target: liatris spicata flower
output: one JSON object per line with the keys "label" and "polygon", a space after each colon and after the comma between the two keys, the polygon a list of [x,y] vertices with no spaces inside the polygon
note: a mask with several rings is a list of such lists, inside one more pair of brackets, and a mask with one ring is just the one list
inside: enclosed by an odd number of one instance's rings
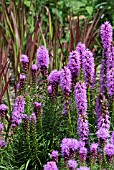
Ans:
{"label": "liatris spicata flower", "polygon": [[78,115],[78,124],[77,122],[78,126],[78,131],[79,139],[87,144],[88,144],[89,140],[88,142],[89,138],[88,140],[89,136],[89,131],[88,122],[86,114],[80,114],[82,115]]}
{"label": "liatris spicata flower", "polygon": [[0,139],[0,147],[3,148],[6,146],[6,143],[4,139]]}
{"label": "liatris spicata flower", "polygon": [[90,170],[90,168],[83,166],[79,167],[81,168],[77,168],[77,170]]}
{"label": "liatris spicata flower", "polygon": [[55,151],[54,149],[50,155],[50,157],[51,157],[53,161],[57,163],[58,161],[58,151],[57,150]]}
{"label": "liatris spicata flower", "polygon": [[81,43],[82,42],[79,42],[76,47],[76,51],[79,53],[80,57],[80,61],[82,61],[82,58],[85,52],[86,48],[85,44]]}
{"label": "liatris spicata flower", "polygon": [[96,107],[97,121],[97,126],[99,130],[102,126],[102,128],[106,128],[108,131],[110,128],[110,118],[108,110],[108,102],[104,95],[102,93],[100,94],[99,95],[96,102]]}
{"label": "liatris spicata flower", "polygon": [[90,150],[91,160],[92,164],[95,164],[96,163],[97,155],[98,144],[96,143],[92,143],[90,146]]}
{"label": "liatris spicata flower", "polygon": [[1,104],[0,107],[0,117],[4,117],[6,115],[7,111],[7,106],[5,104]]}
{"label": "liatris spicata flower", "polygon": [[41,117],[42,113],[42,107],[41,103],[37,102],[32,103],[34,104],[34,112],[36,116],[37,117]]}
{"label": "liatris spicata flower", "polygon": [[76,105],[78,110],[78,114],[86,114],[87,106],[87,100],[86,91],[86,87],[85,83],[80,81],[81,82],[77,82],[74,88],[74,94]]}
{"label": "liatris spicata flower", "polygon": [[82,62],[81,60],[82,64],[82,67],[84,75],[84,79],[87,86],[90,85],[90,87],[92,87],[94,79],[94,72],[95,74],[94,70],[94,66],[95,68],[94,63],[94,59],[93,54],[90,50],[89,52],[89,49],[86,49],[84,55],[82,57]]}
{"label": "liatris spicata flower", "polygon": [[12,114],[12,119],[11,117],[12,123],[12,127],[16,127],[21,123],[22,119],[22,114],[24,111],[25,101],[23,97],[22,96],[18,96],[15,100],[14,107]]}
{"label": "liatris spicata flower", "polygon": [[44,170],[58,170],[56,163],[57,162],[51,161],[50,162],[46,162],[48,163],[44,166]]}
{"label": "liatris spicata flower", "polygon": [[2,132],[3,128],[3,124],[1,122],[0,124],[0,135]]}
{"label": "liatris spicata flower", "polygon": [[87,148],[83,147],[80,147],[79,152],[79,160],[81,165],[83,165],[85,163],[86,159],[87,152]]}
{"label": "liatris spicata flower", "polygon": [[114,145],[109,143],[105,145],[104,150],[105,153],[107,158],[108,163],[112,163],[112,159],[114,158]]}
{"label": "liatris spicata flower", "polygon": [[43,46],[39,47],[39,49],[37,51],[36,58],[38,67],[40,70],[43,76],[47,76],[47,72],[49,61],[49,57],[48,50]]}
{"label": "liatris spicata flower", "polygon": [[49,81],[48,88],[48,92],[50,98],[51,96],[53,100],[55,97],[56,99],[58,90],[58,86],[60,79],[60,71],[54,70],[49,74],[48,79],[48,83]]}
{"label": "liatris spicata flower", "polygon": [[20,111],[18,112],[22,113],[24,112],[25,102],[24,97],[23,96],[20,96],[16,97],[14,105],[14,109],[12,110]]}
{"label": "liatris spicata flower", "polygon": [[107,142],[110,135],[109,134],[109,130],[105,129],[107,128],[102,128],[102,127],[96,132],[98,133],[96,133],[99,140],[100,146],[104,146]]}
{"label": "liatris spicata flower", "polygon": [[69,95],[71,91],[71,73],[69,69],[65,66],[64,67],[61,71],[60,74],[60,85],[64,95],[66,96],[70,96]]}
{"label": "liatris spicata flower", "polygon": [[28,130],[28,128],[29,118],[27,114],[23,114],[23,116],[22,116],[24,120],[24,128],[25,134]]}
{"label": "liatris spicata flower", "polygon": [[28,70],[28,68],[29,60],[27,55],[22,54],[21,56],[22,68],[22,72],[26,74]]}
{"label": "liatris spicata flower", "polygon": [[69,99],[68,102],[64,101],[63,104],[63,106],[62,115],[67,116],[68,116],[68,104],[69,106],[69,110],[71,111],[72,110],[71,105],[71,103]]}
{"label": "liatris spicata flower", "polygon": [[38,68],[36,64],[33,64],[31,68],[32,80],[32,84],[35,85],[36,85],[37,79]]}
{"label": "liatris spicata flower", "polygon": [[72,83],[75,84],[77,80],[80,70],[80,61],[79,54],[76,50],[71,52],[70,52],[68,64],[68,68],[70,69],[72,77]]}
{"label": "liatris spicata flower", "polygon": [[[107,82],[108,90],[108,95],[109,93],[110,97],[114,97],[114,67],[110,69],[107,74]],[[114,62],[114,61],[113,60],[113,62]]]}
{"label": "liatris spicata flower", "polygon": [[112,36],[113,32],[111,24],[107,21],[103,24],[102,24],[100,29],[102,44],[104,49],[108,48],[110,45],[112,41]]}
{"label": "liatris spicata flower", "polygon": [[102,59],[101,74],[101,78],[100,78],[101,80],[100,85],[101,83],[101,92],[104,94],[106,92],[107,80],[107,64],[108,64],[110,63],[106,60],[110,60],[107,58],[110,58],[109,55],[111,45],[112,39],[112,27],[108,21],[105,22],[105,23],[101,25],[101,31],[100,29],[101,34],[101,38],[103,47],[104,48],[102,53],[103,59]]}
{"label": "liatris spicata flower", "polygon": [[67,160],[71,157],[75,157],[75,153],[78,148],[78,141],[76,139],[68,138],[64,138],[62,141],[61,145],[61,149],[62,155],[64,158],[64,160]]}
{"label": "liatris spicata flower", "polygon": [[68,160],[68,166],[69,170],[75,170],[78,164],[77,163],[75,160]]}
{"label": "liatris spicata flower", "polygon": [[24,74],[20,74],[19,80],[19,84],[20,88],[19,89],[21,93],[23,92],[25,84],[26,76]]}

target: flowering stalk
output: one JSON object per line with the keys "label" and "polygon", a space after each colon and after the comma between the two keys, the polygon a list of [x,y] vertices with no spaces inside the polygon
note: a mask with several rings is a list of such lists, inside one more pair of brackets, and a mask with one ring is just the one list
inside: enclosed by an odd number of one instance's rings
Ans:
{"label": "flowering stalk", "polygon": [[98,153],[97,151],[98,147],[98,144],[96,143],[92,143],[90,146],[90,156],[91,164],[91,168],[95,166],[98,154],[97,156]]}
{"label": "flowering stalk", "polygon": [[28,56],[23,54],[21,56],[22,69],[22,73],[27,74],[29,62]]}
{"label": "flowering stalk", "polygon": [[30,149],[30,123],[29,118],[27,114],[23,114],[24,123],[23,126],[25,134],[26,141],[29,151]]}
{"label": "flowering stalk", "polygon": [[37,80],[38,70],[37,65],[33,64],[31,68],[32,82],[33,92],[35,95],[36,91]]}
{"label": "flowering stalk", "polygon": [[60,71],[54,70],[49,74],[48,79],[48,94],[51,100],[53,101],[57,98],[58,92],[58,87],[60,80]]}
{"label": "flowering stalk", "polygon": [[58,151],[53,150],[51,154],[50,153],[50,157],[53,159],[51,160],[57,163],[58,163]]}
{"label": "flowering stalk", "polygon": [[19,81],[19,91],[21,95],[24,91],[25,87],[26,76],[24,74],[20,74]]}
{"label": "flowering stalk", "polygon": [[67,116],[68,114],[68,120],[70,128],[70,132],[73,136],[73,131],[71,119],[69,102],[69,98],[71,90],[71,73],[69,69],[65,66],[64,67],[61,71],[60,76],[60,84],[64,97],[64,104],[66,104],[67,108],[66,110],[68,110]]}
{"label": "flowering stalk", "polygon": [[79,150],[79,160],[80,166],[81,166],[85,165],[87,152],[87,148],[83,147],[80,147]]}
{"label": "flowering stalk", "polygon": [[68,63],[68,68],[70,69],[72,77],[72,85],[74,86],[76,84],[77,80],[80,70],[80,58],[78,57],[80,57],[78,52],[76,50],[71,52],[70,53]]}
{"label": "flowering stalk", "polygon": [[48,73],[48,69],[47,71],[49,63],[49,57],[48,50],[43,46],[42,46],[38,48],[36,56],[37,64],[37,65],[40,70],[43,77],[43,78],[47,77]]}

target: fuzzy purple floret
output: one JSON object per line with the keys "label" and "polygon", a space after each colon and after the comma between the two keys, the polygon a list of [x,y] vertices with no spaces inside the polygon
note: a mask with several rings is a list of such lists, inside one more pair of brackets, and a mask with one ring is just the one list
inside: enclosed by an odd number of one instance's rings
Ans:
{"label": "fuzzy purple floret", "polygon": [[80,70],[80,61],[79,54],[76,50],[71,52],[70,52],[68,64],[68,68],[70,69],[72,76],[73,79],[74,77],[77,78],[79,74]]}
{"label": "fuzzy purple floret", "polygon": [[29,61],[28,56],[24,54],[22,54],[21,57],[21,62],[26,63],[30,62]]}
{"label": "fuzzy purple floret", "polygon": [[34,102],[34,106],[37,107],[41,107],[41,103],[39,102]]}
{"label": "fuzzy purple floret", "polygon": [[31,69],[35,71],[37,71],[38,68],[36,64],[32,64],[32,65]]}
{"label": "fuzzy purple floret", "polygon": [[69,69],[65,66],[64,67],[61,71],[60,74],[60,85],[62,90],[65,95],[67,95],[68,93],[68,96],[71,91],[71,73]]}
{"label": "fuzzy purple floret", "polygon": [[21,80],[25,80],[26,78],[27,77],[23,74],[20,74],[19,80],[20,79]]}
{"label": "fuzzy purple floret", "polygon": [[87,148],[83,147],[80,147],[79,152],[80,155],[82,155],[86,156],[87,154]]}
{"label": "fuzzy purple floret", "polygon": [[58,170],[56,163],[57,162],[51,161],[50,162],[46,162],[48,163],[44,166],[44,170]]}
{"label": "fuzzy purple floret", "polygon": [[101,25],[100,32],[101,36],[102,44],[104,48],[108,48],[112,41],[113,30],[111,25],[107,20],[105,23]]}
{"label": "fuzzy purple floret", "polygon": [[71,154],[71,153],[75,152],[78,148],[78,141],[76,139],[70,138],[64,138],[62,141],[61,145],[61,149],[62,155],[65,159],[66,156],[68,158]]}
{"label": "fuzzy purple floret", "polygon": [[86,48],[85,44],[84,44],[80,42],[79,42],[76,47],[76,51],[78,52],[80,56],[80,60],[81,60],[83,55],[84,55]]}
{"label": "fuzzy purple floret", "polygon": [[57,150],[55,151],[54,149],[50,155],[50,156],[53,160],[53,158],[58,158],[58,151]]}
{"label": "fuzzy purple floret", "polygon": [[49,62],[49,57],[48,50],[43,46],[42,46],[38,48],[37,52],[36,57],[38,68],[42,69],[43,67],[48,68]]}
{"label": "fuzzy purple floret", "polygon": [[6,143],[4,139],[0,139],[0,147],[3,148],[6,146]]}
{"label": "fuzzy purple floret", "polygon": [[74,94],[76,105],[78,110],[78,114],[86,114],[87,106],[87,100],[86,91],[86,87],[85,83],[80,81],[81,82],[77,82],[74,88]]}
{"label": "fuzzy purple floret", "polygon": [[97,123],[98,129],[102,127],[103,128],[107,129],[108,131],[110,128],[110,117],[107,113],[105,116],[106,117],[100,116],[100,118],[98,120],[98,125]]}
{"label": "fuzzy purple floret", "polygon": [[7,110],[7,106],[5,104],[1,104],[0,107],[0,111],[6,111]]}
{"label": "fuzzy purple floret", "polygon": [[53,82],[59,83],[60,79],[60,71],[58,71],[55,69],[54,71],[53,69],[51,73],[50,73],[48,77],[48,81],[51,83],[55,83]]}
{"label": "fuzzy purple floret", "polygon": [[76,161],[74,160],[68,160],[68,166],[69,170],[74,170],[78,165]]}
{"label": "fuzzy purple floret", "polygon": [[98,144],[96,143],[92,143],[90,146],[90,151],[92,152],[96,152],[98,148]]}
{"label": "fuzzy purple floret", "polygon": [[81,168],[77,168],[77,170],[90,170],[90,168],[83,166],[79,167]]}
{"label": "fuzzy purple floret", "polygon": [[109,143],[105,145],[104,150],[105,154],[111,157],[114,156],[114,145]]}
{"label": "fuzzy purple floret", "polygon": [[110,135],[109,134],[109,130],[105,129],[107,128],[102,128],[102,127],[97,131],[96,135],[97,134],[98,139],[100,139],[104,141],[104,142],[108,142],[107,141]]}
{"label": "fuzzy purple floret", "polygon": [[95,71],[94,70],[95,65],[94,64],[94,59],[93,54],[90,50],[89,52],[89,49],[86,49],[84,55],[82,57],[82,66],[84,74],[84,79],[86,84],[88,85],[88,84],[92,85],[93,84]]}

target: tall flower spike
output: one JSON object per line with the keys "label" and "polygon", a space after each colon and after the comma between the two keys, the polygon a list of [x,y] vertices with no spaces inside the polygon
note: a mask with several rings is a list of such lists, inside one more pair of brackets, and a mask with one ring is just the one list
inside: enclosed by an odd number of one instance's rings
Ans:
{"label": "tall flower spike", "polygon": [[72,83],[75,84],[77,80],[80,70],[80,59],[79,54],[76,50],[71,52],[70,53],[68,63],[68,68],[70,69],[72,77]]}
{"label": "tall flower spike", "polygon": [[54,70],[49,74],[48,79],[48,83],[49,81],[48,86],[48,93],[50,98],[55,99],[57,96],[58,89],[58,85],[60,81],[60,71],[57,71],[56,69]]}
{"label": "tall flower spike", "polygon": [[90,87],[92,87],[94,79],[94,72],[95,74],[94,70],[94,66],[95,68],[94,63],[94,59],[93,54],[90,50],[89,52],[89,49],[86,49],[84,55],[82,57],[82,66],[84,74],[84,79],[87,86],[90,85]]}
{"label": "tall flower spike", "polygon": [[104,48],[105,49],[109,47],[112,41],[112,36],[113,32],[111,24],[107,21],[105,22],[103,22],[105,23],[101,25],[100,32],[101,36],[102,44]]}
{"label": "tall flower spike", "polygon": [[58,170],[56,163],[57,162],[51,161],[50,162],[46,162],[48,163],[44,166],[44,170]]}
{"label": "tall flower spike", "polygon": [[86,91],[86,87],[85,83],[80,81],[81,82],[77,82],[74,88],[74,94],[76,105],[78,110],[78,114],[86,114],[87,106],[87,100]]}
{"label": "tall flower spike", "polygon": [[90,146],[90,150],[91,160],[92,164],[95,164],[96,163],[97,155],[98,144],[96,143],[92,143]]}
{"label": "tall flower spike", "polygon": [[69,170],[75,170],[78,164],[77,163],[75,160],[69,160],[68,162],[68,166]]}
{"label": "tall flower spike", "polygon": [[21,57],[22,69],[22,73],[25,73],[26,74],[28,70],[28,68],[29,60],[27,55],[22,54]]}
{"label": "tall flower spike", "polygon": [[7,106],[4,104],[0,104],[0,117],[4,117],[6,115],[7,111]]}
{"label": "tall flower spike", "polygon": [[107,158],[108,163],[112,163],[114,156],[114,145],[109,143],[105,145],[104,150],[105,153]]}
{"label": "tall flower spike", "polygon": [[31,68],[32,80],[32,84],[35,85],[36,85],[37,79],[38,68],[36,64],[33,64]]}
{"label": "tall flower spike", "polygon": [[65,66],[64,67],[61,71],[60,74],[60,85],[64,95],[66,96],[70,96],[69,95],[71,91],[71,73],[69,69]]}
{"label": "tall flower spike", "polygon": [[57,163],[58,161],[58,151],[53,150],[51,154],[50,153],[50,157],[51,157],[53,161]]}
{"label": "tall flower spike", "polygon": [[79,150],[79,156],[80,164],[83,165],[85,163],[86,159],[87,152],[87,148],[83,147],[82,146]]}
{"label": "tall flower spike", "polygon": [[48,50],[43,46],[42,46],[38,48],[36,56],[37,63],[38,67],[40,70],[42,74],[42,75],[47,76],[47,71],[49,63],[49,57]]}
{"label": "tall flower spike", "polygon": [[112,68],[110,68],[112,69],[108,71],[107,76],[107,82],[108,90],[108,95],[109,93],[110,97],[114,97],[114,67]]}
{"label": "tall flower spike", "polygon": [[19,89],[21,93],[25,90],[24,89],[26,78],[25,74],[20,74],[19,81]]}

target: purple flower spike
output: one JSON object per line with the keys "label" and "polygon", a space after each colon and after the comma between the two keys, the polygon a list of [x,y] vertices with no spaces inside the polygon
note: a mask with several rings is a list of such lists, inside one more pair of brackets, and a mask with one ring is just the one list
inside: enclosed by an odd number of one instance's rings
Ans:
{"label": "purple flower spike", "polygon": [[60,71],[58,71],[55,69],[56,70],[51,70],[53,71],[49,74],[48,79],[49,83],[52,83],[53,85],[54,82],[59,84],[60,78]]}
{"label": "purple flower spike", "polygon": [[51,94],[52,92],[52,85],[50,85],[52,84],[48,85],[48,94]]}
{"label": "purple flower spike", "polygon": [[40,102],[34,102],[34,112],[37,118],[39,115],[41,118],[42,112],[42,106]]}
{"label": "purple flower spike", "polygon": [[111,45],[112,40],[112,36],[113,32],[111,24],[107,21],[105,23],[101,25],[101,31],[100,29],[101,36],[102,44],[105,50],[107,47],[109,47],[110,43]]}
{"label": "purple flower spike", "polygon": [[50,162],[46,162],[48,163],[44,166],[44,170],[58,170],[56,163],[57,162],[51,161]]}
{"label": "purple flower spike", "polygon": [[74,88],[74,95],[76,103],[77,108],[78,110],[78,114],[86,114],[87,106],[87,100],[86,91],[86,87],[85,83],[80,81],[81,82],[77,82]]}
{"label": "purple flower spike", "polygon": [[81,168],[77,168],[77,170],[90,170],[90,168],[83,166],[79,167]]}
{"label": "purple flower spike", "polygon": [[50,157],[51,157],[53,161],[58,162],[58,151],[53,150],[51,154],[50,153]]}
{"label": "purple flower spike", "polygon": [[5,140],[1,139],[0,140],[0,147],[3,148],[7,145],[6,144]]}
{"label": "purple flower spike", "polygon": [[7,111],[7,106],[4,104],[0,104],[0,117],[4,117],[6,115]]}
{"label": "purple flower spike", "polygon": [[37,61],[38,68],[42,69],[43,67],[48,68],[49,61],[49,57],[48,50],[43,46],[39,47],[39,49],[37,51],[36,57]]}
{"label": "purple flower spike", "polygon": [[96,152],[98,147],[98,144],[96,143],[92,143],[90,146],[90,151],[92,152]]}
{"label": "purple flower spike", "polygon": [[68,95],[69,96],[70,91],[71,93],[71,73],[69,69],[65,66],[64,67],[61,71],[60,76],[60,85],[62,90],[65,96],[66,95],[67,96]]}
{"label": "purple flower spike", "polygon": [[113,158],[114,158],[114,145],[109,143],[105,145],[104,150],[105,153],[107,157],[108,162],[111,163]]}
{"label": "purple flower spike", "polygon": [[94,59],[93,54],[90,50],[89,52],[89,49],[86,49],[84,55],[82,57],[82,66],[84,74],[84,78],[87,85],[91,84],[89,85],[92,87],[94,79],[94,72],[95,74],[94,70],[94,66],[95,68],[94,63]]}
{"label": "purple flower spike", "polygon": [[98,138],[101,142],[101,144],[107,143],[108,139],[108,138],[110,135],[109,134],[109,130],[105,129],[107,128],[102,128],[102,127],[96,132],[98,133],[96,133]]}
{"label": "purple flower spike", "polygon": [[79,157],[80,163],[84,163],[86,161],[87,149],[88,148],[82,147],[79,149]]}
{"label": "purple flower spike", "polygon": [[68,68],[70,69],[72,76],[72,82],[75,84],[77,80],[80,70],[80,61],[79,54],[76,50],[71,52],[70,52],[68,64]]}
{"label": "purple flower spike", "polygon": [[78,165],[76,161],[74,160],[69,160],[68,162],[68,166],[69,170],[75,170],[75,169],[77,166]]}
{"label": "purple flower spike", "polygon": [[35,71],[37,71],[38,68],[36,64],[33,64],[31,69]]}
{"label": "purple flower spike", "polygon": [[29,61],[28,56],[24,54],[22,54],[21,57],[21,62],[26,63],[30,62]]}
{"label": "purple flower spike", "polygon": [[82,60],[82,56],[84,55],[86,48],[85,44],[84,44],[80,42],[79,42],[76,47],[76,51],[78,52],[80,56],[80,60]]}

